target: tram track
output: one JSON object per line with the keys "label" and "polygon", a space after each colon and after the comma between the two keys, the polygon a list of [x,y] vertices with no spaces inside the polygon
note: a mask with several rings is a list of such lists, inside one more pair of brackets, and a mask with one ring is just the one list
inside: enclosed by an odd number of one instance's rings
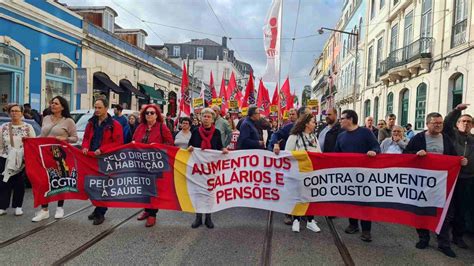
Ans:
{"label": "tram track", "polygon": [[[324,217],[328,226],[330,232],[333,238],[335,246],[336,246],[341,257],[343,261],[346,266],[354,266],[355,264],[347,247],[337,231],[332,218],[328,217]],[[267,266],[271,265],[272,248],[273,228],[273,220],[274,214],[272,211],[268,211],[267,220],[265,236],[263,244],[263,248],[261,258],[261,266]]]}
{"label": "tram track", "polygon": [[56,223],[70,219],[73,216],[92,207],[93,206],[92,204],[83,207],[68,214],[61,219],[55,219],[45,224],[43,224],[30,230],[13,237],[0,243],[0,249],[1,249],[19,241],[46,229],[50,227]]}
{"label": "tram track", "polygon": [[102,240],[113,233],[133,218],[137,216],[138,214],[142,212],[142,210],[139,210],[120,222],[109,228],[82,245],[61,258],[56,261],[52,264],[53,266],[62,265],[82,254],[82,253]]}

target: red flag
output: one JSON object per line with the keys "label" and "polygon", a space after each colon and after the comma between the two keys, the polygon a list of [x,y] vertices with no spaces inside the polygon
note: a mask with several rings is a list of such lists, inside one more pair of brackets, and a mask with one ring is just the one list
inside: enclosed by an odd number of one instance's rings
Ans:
{"label": "red flag", "polygon": [[271,105],[279,106],[278,105],[278,96],[279,98],[278,89],[278,83],[275,88],[274,93],[272,99]]}
{"label": "red flag", "polygon": [[227,90],[227,92],[230,98],[230,100],[235,100],[238,102],[238,106],[241,107],[242,105],[242,94],[238,87],[236,82],[234,73],[232,72]]}
{"label": "red flag", "polygon": [[246,87],[245,94],[241,108],[242,107],[247,107],[250,105],[255,105],[255,90],[254,85],[253,74],[251,71],[250,76]]}
{"label": "red flag", "polygon": [[288,110],[294,107],[293,100],[290,89],[289,78],[287,77],[281,89],[281,93],[280,97],[281,97],[280,101],[281,109],[281,113],[283,114],[285,110]]}
{"label": "red flag", "polygon": [[219,97],[220,98],[222,99],[221,110],[221,112],[226,113],[228,110],[228,101],[229,99],[228,90],[226,90],[224,77],[223,75],[220,88]]}
{"label": "red flag", "polygon": [[209,106],[212,105],[212,99],[217,98],[217,93],[215,88],[213,76],[212,72],[211,70],[210,77],[210,86],[211,98],[210,103],[208,103]]}
{"label": "red flag", "polygon": [[260,79],[258,91],[257,104],[260,108],[261,112],[264,116],[269,116],[270,112],[270,102],[269,93],[267,89],[265,87],[263,83],[262,79]]}
{"label": "red flag", "polygon": [[183,70],[182,75],[180,104],[179,106],[180,114],[182,111],[185,115],[189,116],[191,112],[191,100],[188,88],[189,86],[189,82],[186,67],[186,66],[183,62]]}

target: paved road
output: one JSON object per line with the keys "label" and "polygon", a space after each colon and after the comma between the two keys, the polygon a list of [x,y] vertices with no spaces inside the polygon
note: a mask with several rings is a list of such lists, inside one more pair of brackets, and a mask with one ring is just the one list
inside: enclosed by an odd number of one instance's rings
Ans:
{"label": "paved road", "polygon": [[[151,228],[144,228],[144,222],[136,220],[137,209],[111,209],[107,214],[105,223],[99,226],[93,226],[86,216],[93,210],[88,201],[66,201],[66,214],[75,213],[62,220],[51,219],[37,223],[32,223],[33,211],[31,190],[25,197],[24,216],[16,217],[11,214],[0,217],[0,261],[2,265],[19,264],[49,265],[60,262],[70,265],[114,264],[119,265],[143,264],[181,265],[261,265],[265,262],[275,265],[344,265],[343,261],[324,218],[318,218],[322,233],[314,233],[302,227],[301,233],[297,234],[291,232],[291,227],[282,224],[283,214],[274,214],[272,227],[268,227],[269,216],[267,211],[254,209],[236,208],[222,211],[213,215],[216,228],[212,230],[202,227],[191,230],[190,225],[194,218],[193,214],[170,211],[159,211],[157,225]],[[401,265],[474,265],[474,237],[466,238],[472,248],[468,251],[452,247],[459,256],[455,259],[449,258],[437,251],[434,235],[429,250],[418,250],[414,248],[417,238],[414,229],[403,226],[375,222],[373,226],[373,243],[362,242],[357,235],[348,235],[342,232],[347,223],[346,219],[336,219],[334,222],[337,230],[348,249],[356,265]],[[51,204],[52,215],[56,204]],[[87,243],[90,247],[82,250]]]}

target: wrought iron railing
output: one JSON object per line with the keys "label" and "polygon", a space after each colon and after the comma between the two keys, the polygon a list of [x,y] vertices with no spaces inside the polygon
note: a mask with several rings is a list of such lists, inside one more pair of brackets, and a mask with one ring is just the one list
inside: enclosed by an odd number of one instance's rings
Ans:
{"label": "wrought iron railing", "polygon": [[392,51],[386,59],[380,62],[377,71],[381,77],[382,76],[385,75],[390,69],[404,65],[413,61],[420,58],[431,58],[431,54],[432,48],[433,38],[427,37],[423,37],[402,48]]}
{"label": "wrought iron railing", "polygon": [[466,42],[466,35],[467,23],[467,19],[466,19],[462,21],[457,23],[458,24],[453,25],[452,30],[452,35],[451,46],[452,48],[457,46]]}

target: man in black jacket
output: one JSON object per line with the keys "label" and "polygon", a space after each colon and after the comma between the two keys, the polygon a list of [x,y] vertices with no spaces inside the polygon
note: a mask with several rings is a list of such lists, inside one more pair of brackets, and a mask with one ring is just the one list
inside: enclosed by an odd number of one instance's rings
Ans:
{"label": "man in black jacket", "polygon": [[344,132],[339,123],[337,117],[337,110],[334,108],[330,108],[327,112],[325,118],[327,125],[318,131],[318,139],[322,152],[334,152],[335,147],[337,138],[340,133]]}
{"label": "man in black jacket", "polygon": [[[427,155],[427,153],[432,153],[448,155],[457,155],[456,151],[452,143],[447,134],[443,134],[443,119],[440,113],[429,113],[426,118],[426,123],[428,130],[418,133],[412,138],[404,151],[406,153],[415,153],[419,156],[422,157]],[[444,222],[439,235],[438,236],[438,249],[447,256],[452,257],[456,256],[454,252],[450,247],[449,232],[449,226],[453,216],[453,208],[449,208]],[[430,234],[428,230],[424,229],[417,229],[419,237],[419,241],[416,245],[416,248],[420,249],[424,249],[428,247],[430,238]],[[461,165],[466,165],[468,160],[464,157],[461,161]]]}
{"label": "man in black jacket", "polygon": [[471,187],[474,176],[474,136],[470,133],[473,126],[473,119],[471,115],[467,114],[460,114],[464,110],[469,106],[466,104],[459,104],[455,109],[446,116],[444,121],[445,125],[443,131],[451,140],[458,155],[465,157],[468,161],[467,165],[462,167],[458,178],[452,199],[453,202],[452,206],[454,209],[454,219],[452,225],[453,243],[462,248],[469,248],[463,239],[463,235],[465,230],[465,218],[467,206],[466,199],[467,188]]}

